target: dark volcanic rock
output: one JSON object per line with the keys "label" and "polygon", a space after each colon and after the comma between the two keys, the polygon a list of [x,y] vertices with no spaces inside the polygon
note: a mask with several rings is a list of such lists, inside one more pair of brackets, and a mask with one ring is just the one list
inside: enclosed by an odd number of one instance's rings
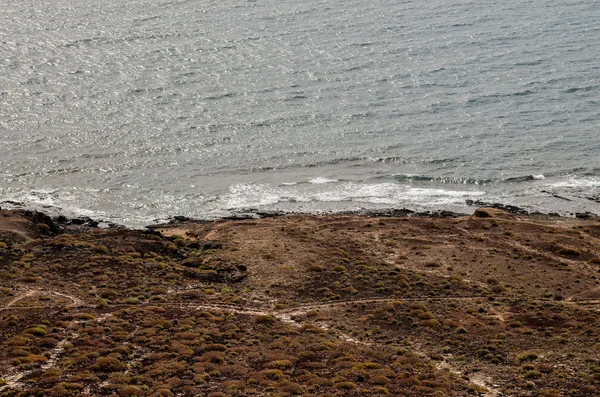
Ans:
{"label": "dark volcanic rock", "polygon": [[203,243],[202,248],[204,250],[217,249],[221,249],[223,246],[224,245],[220,242],[216,241],[210,241]]}
{"label": "dark volcanic rock", "polygon": [[514,218],[514,215],[511,214],[506,211],[500,209],[494,208],[479,208],[474,212],[473,217],[484,218]]}
{"label": "dark volcanic rock", "polygon": [[47,215],[43,213],[35,211],[33,214],[32,219],[36,224],[44,224],[48,226],[49,230],[53,233],[57,233],[59,232],[59,228],[51,218]]}
{"label": "dark volcanic rock", "polygon": [[498,203],[492,203],[476,200],[466,200],[466,204],[470,206],[474,206],[492,208],[499,209],[515,215],[525,215],[529,214],[529,211],[519,207],[511,205],[507,205]]}
{"label": "dark volcanic rock", "polygon": [[579,219],[598,219],[599,217],[599,216],[593,213],[589,212],[584,212],[582,213],[575,213],[575,217]]}

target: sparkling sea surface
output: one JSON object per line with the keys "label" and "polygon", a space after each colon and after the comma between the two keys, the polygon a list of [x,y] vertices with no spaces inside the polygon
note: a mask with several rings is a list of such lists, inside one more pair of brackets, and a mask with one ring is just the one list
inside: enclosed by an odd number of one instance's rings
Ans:
{"label": "sparkling sea surface", "polygon": [[55,214],[82,215],[137,227],[179,215],[200,218],[228,216],[252,209],[319,213],[362,209],[395,208],[471,212],[466,200],[516,205],[527,210],[572,215],[576,212],[600,212],[600,7],[597,0],[482,1],[476,0],[391,1],[187,0],[180,1],[0,0],[0,206],[40,209]]}

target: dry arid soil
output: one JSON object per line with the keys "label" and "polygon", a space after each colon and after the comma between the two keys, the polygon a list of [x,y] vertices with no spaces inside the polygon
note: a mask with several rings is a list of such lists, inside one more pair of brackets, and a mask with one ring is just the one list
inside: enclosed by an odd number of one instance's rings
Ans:
{"label": "dry arid soil", "polygon": [[318,216],[296,215],[260,219],[173,223],[146,230],[102,229],[65,222],[58,224],[39,213],[0,211],[0,396],[352,396],[375,395],[412,396],[600,396],[600,221],[512,215],[496,209],[480,209],[473,216],[451,217]]}

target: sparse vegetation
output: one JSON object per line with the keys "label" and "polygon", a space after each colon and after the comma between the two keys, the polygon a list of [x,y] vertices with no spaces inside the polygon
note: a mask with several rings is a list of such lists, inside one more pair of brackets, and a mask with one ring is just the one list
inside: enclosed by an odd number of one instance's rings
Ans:
{"label": "sparse vegetation", "polygon": [[338,396],[380,395],[423,396],[480,396],[487,387],[509,396],[591,396],[599,394],[600,315],[596,312],[600,290],[595,260],[600,256],[600,226],[592,219],[574,233],[571,227],[540,220],[524,222],[490,211],[487,218],[467,217],[448,220],[424,218],[374,218],[350,216],[312,217],[304,216],[245,221],[227,221],[166,227],[160,231],[101,230],[83,226],[62,231],[30,221],[31,234],[0,232],[0,366],[10,370],[0,375],[0,396],[77,396],[86,393],[96,396],[301,396],[305,395]]}

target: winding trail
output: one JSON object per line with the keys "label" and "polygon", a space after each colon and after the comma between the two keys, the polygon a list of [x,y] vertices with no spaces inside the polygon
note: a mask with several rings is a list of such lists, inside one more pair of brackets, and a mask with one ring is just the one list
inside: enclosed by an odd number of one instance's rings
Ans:
{"label": "winding trail", "polygon": [[583,302],[589,302],[598,299],[587,299],[583,298],[581,299],[577,299],[577,296],[579,296],[596,292],[600,292],[600,286],[583,291],[579,292],[570,296],[565,299],[568,302],[572,302],[576,303]]}
{"label": "winding trail", "polygon": [[35,295],[41,291],[38,289],[32,289],[21,295],[19,295],[7,303],[2,309],[6,309],[9,308],[15,304],[19,301],[25,298]]}
{"label": "winding trail", "polygon": [[[6,383],[2,386],[0,386],[0,392],[6,389],[21,389],[26,385],[20,380],[36,371],[45,371],[53,367],[57,364],[60,355],[64,352],[65,346],[67,343],[79,337],[79,333],[71,330],[75,325],[83,323],[84,319],[71,322],[66,330],[66,333],[63,339],[58,342],[55,347],[50,350],[48,359],[40,367],[22,371],[19,371],[15,369],[8,370],[4,373],[0,373],[0,379],[3,379]],[[95,319],[96,322],[100,323],[112,315],[110,312]],[[57,296],[69,297],[69,295],[58,293],[53,293],[59,295]],[[77,303],[77,299],[75,299],[73,303]]]}
{"label": "winding trail", "polygon": [[[477,372],[469,376],[468,374],[469,382],[488,391],[483,393],[483,397],[496,397],[500,396],[500,391],[497,385],[493,384],[492,379],[481,372]],[[448,360],[449,356],[445,356],[443,361],[436,364],[436,368],[439,370],[446,370],[459,376],[462,378],[465,374],[452,365]]]}
{"label": "winding trail", "polygon": [[26,292],[22,294],[17,296],[7,303],[4,307],[0,308],[0,311],[15,309],[21,310],[26,309],[30,309],[51,308],[60,306],[64,306],[57,304],[42,305],[22,307],[13,307],[16,303],[26,298],[31,297],[35,295],[42,294],[47,294],[69,299],[73,302],[66,307],[75,308],[84,306],[88,306],[83,300],[75,296],[55,291],[40,289],[31,289]]}
{"label": "winding trail", "polygon": [[[487,295],[469,296],[444,297],[434,296],[400,297],[355,299],[335,301],[320,303],[304,303],[281,309],[274,309],[273,306],[251,308],[238,305],[219,303],[202,303],[150,302],[135,305],[127,304],[112,304],[108,307],[144,307],[157,306],[177,308],[184,308],[190,310],[219,311],[236,314],[255,316],[272,316],[284,323],[299,328],[306,323],[300,320],[296,320],[295,317],[304,315],[311,311],[356,305],[394,302],[447,301],[487,299]],[[47,361],[37,368],[24,371],[18,371],[13,368],[0,374],[0,378],[5,380],[6,384],[0,387],[0,392],[8,388],[22,389],[25,385],[21,380],[33,372],[39,370],[44,371],[55,366],[67,343],[78,337],[78,332],[68,330],[84,320],[71,322],[63,339],[51,350]],[[72,303],[67,307],[76,308],[95,308],[96,305],[88,304],[80,298],[72,295],[56,291],[32,289],[10,300],[1,310],[16,310],[65,307],[59,304],[40,306],[14,307],[16,303],[23,299],[42,293],[69,299]],[[330,333],[342,341],[363,346],[375,346],[377,342],[359,340],[327,324],[326,320],[321,320],[311,323]],[[475,373],[470,376],[469,382],[487,390],[483,396],[490,397],[496,397],[500,395],[498,387],[489,376],[482,373]],[[574,300],[558,302],[551,299],[538,298],[531,301],[550,301],[566,304],[600,304],[600,300],[595,299],[585,300]],[[464,374],[445,360],[435,366],[440,370],[447,370],[461,376]],[[100,322],[110,317],[113,313],[106,313],[94,320]],[[496,299],[509,300],[515,297],[507,296],[495,296]],[[176,295],[179,291],[172,291]]]}
{"label": "winding trail", "polygon": [[[201,304],[169,302],[147,302],[136,304],[118,303],[110,304],[109,307],[129,307],[162,306],[196,308],[207,310],[222,310],[242,314],[254,315],[285,314],[303,314],[309,311],[341,306],[392,302],[397,301],[410,302],[433,301],[461,301],[483,299],[488,299],[490,295],[475,295],[471,296],[453,296],[448,297],[432,296],[421,296],[353,299],[332,301],[323,303],[300,303],[291,307],[280,309],[261,307],[253,308],[236,304],[218,303],[205,303]],[[89,304],[75,296],[54,291],[32,290],[12,300],[0,310],[20,310],[65,307],[61,304],[54,304],[20,307],[14,307],[15,302],[42,292],[70,299],[73,303],[66,306],[70,308],[96,308],[96,304]],[[563,301],[557,301],[551,298],[529,298],[528,301],[535,302],[549,302],[569,304],[594,305],[600,304],[600,299],[595,298],[587,299],[573,299],[580,294],[600,290],[600,286],[574,295]],[[494,299],[508,301],[517,297],[506,295],[493,295]],[[181,292],[172,292],[176,295]]]}
{"label": "winding trail", "polygon": [[[49,358],[39,368],[23,371],[18,371],[14,369],[8,370],[4,373],[0,373],[0,379],[3,379],[6,383],[0,387],[0,392],[7,388],[21,388],[23,385],[20,380],[31,373],[37,370],[44,371],[53,367],[57,362],[60,355],[64,351],[64,347],[67,342],[77,337],[77,333],[70,334],[68,330],[65,338],[59,341],[55,347],[49,351]],[[34,308],[52,308],[60,305],[29,306],[31,307],[13,307],[16,303],[24,299],[35,295],[45,293],[69,299],[73,302],[67,307],[80,307],[86,305],[83,300],[74,296],[55,291],[48,291],[40,289],[31,289],[14,298],[5,305],[1,310],[5,310],[16,309],[20,310]],[[77,321],[70,324],[69,328],[81,321]]]}
{"label": "winding trail", "polygon": [[73,303],[67,306],[67,307],[74,308],[79,307],[87,305],[86,304],[83,300],[75,296],[58,292],[52,290],[51,294],[65,298],[70,299]]}

